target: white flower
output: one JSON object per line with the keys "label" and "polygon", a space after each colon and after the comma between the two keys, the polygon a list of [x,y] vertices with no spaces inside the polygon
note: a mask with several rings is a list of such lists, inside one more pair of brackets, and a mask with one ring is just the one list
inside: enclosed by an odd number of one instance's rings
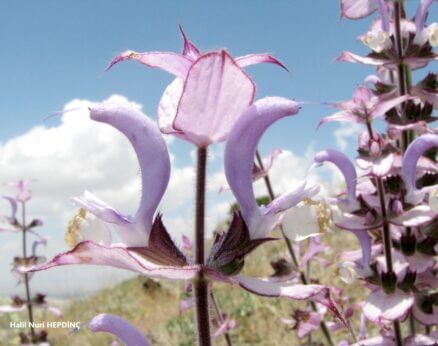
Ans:
{"label": "white flower", "polygon": [[418,45],[422,45],[428,42],[432,47],[436,47],[438,44],[438,22],[437,24],[436,22],[431,24],[424,28],[421,32],[416,35],[414,39],[414,43]]}
{"label": "white flower", "polygon": [[88,240],[92,241],[96,243],[103,244],[107,245],[111,243],[111,234],[109,229],[105,222],[104,222],[91,213],[87,213],[86,210],[81,208],[70,222],[69,221],[67,232],[65,236],[65,241],[70,247],[74,247],[76,245],[80,242]]}
{"label": "white flower", "polygon": [[362,42],[371,49],[377,53],[380,53],[385,50],[391,48],[392,44],[389,34],[385,31],[379,30],[373,30],[368,32],[367,32],[362,39]]}
{"label": "white flower", "polygon": [[305,200],[296,206],[288,210],[285,214],[282,223],[285,234],[289,239],[296,241],[301,241],[310,237],[316,236],[327,230],[330,217],[330,214],[326,205],[322,203],[309,200]]}

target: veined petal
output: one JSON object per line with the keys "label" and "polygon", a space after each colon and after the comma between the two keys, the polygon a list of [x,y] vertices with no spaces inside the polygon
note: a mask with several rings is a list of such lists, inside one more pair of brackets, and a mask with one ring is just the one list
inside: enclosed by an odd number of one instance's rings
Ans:
{"label": "veined petal", "polygon": [[244,219],[252,234],[251,225],[251,220],[254,214],[260,214],[255,198],[252,181],[254,158],[258,141],[267,128],[274,122],[280,118],[298,113],[300,107],[297,102],[283,98],[275,97],[268,97],[255,102],[238,120],[231,131],[227,141],[225,151],[225,172],[228,183],[236,198],[240,206]]}
{"label": "veined petal", "polygon": [[109,266],[133,271],[147,276],[166,279],[185,280],[193,278],[199,270],[197,266],[174,267],[170,266],[164,266],[153,263],[149,261],[137,253],[129,250],[123,245],[117,244],[106,246],[94,243],[90,241],[84,241],[75,246],[72,250],[57,255],[50,261],[31,270],[31,272],[45,270],[54,267],[75,264],[100,265]]}
{"label": "veined petal", "polygon": [[400,320],[404,318],[414,303],[414,297],[399,290],[397,290],[392,294],[386,294],[382,289],[378,289],[371,293],[363,307],[363,312],[368,319],[374,323],[380,323],[378,322]]}
{"label": "veined petal", "polygon": [[410,95],[406,95],[398,97],[389,100],[385,100],[377,103],[373,108],[370,113],[370,118],[375,119],[379,117],[384,116],[386,112],[398,105],[412,98]]}
{"label": "veined petal", "polygon": [[366,17],[378,9],[376,1],[372,0],[340,0],[341,12],[341,17],[345,17],[351,19],[360,19]]}
{"label": "veined petal", "polygon": [[356,105],[357,105],[362,108],[363,108],[371,101],[372,95],[371,91],[369,88],[362,86],[358,86],[353,95],[352,99]]}
{"label": "veined petal", "polygon": [[270,63],[275,64],[281,67],[287,71],[289,71],[285,65],[277,59],[271,55],[266,53],[262,53],[260,54],[251,54],[235,58],[235,60],[239,67],[243,68],[249,66],[262,63]]}
{"label": "veined petal", "polygon": [[187,57],[193,61],[197,59],[201,54],[199,49],[188,39],[181,25],[179,25],[179,28],[183,38],[183,48],[182,52],[183,56]]}
{"label": "veined petal", "polygon": [[199,146],[206,146],[212,143],[225,140],[238,117],[252,104],[255,93],[255,85],[245,72],[241,69],[225,50],[217,52],[208,53],[200,57],[192,66],[185,81],[184,88],[178,107],[173,127],[176,131],[183,132],[191,142]]}
{"label": "veined petal", "polygon": [[185,79],[192,64],[192,62],[188,57],[172,52],[147,52],[141,53],[130,50],[128,50],[115,57],[109,64],[106,69],[106,72],[113,67],[117,63],[128,60],[134,60],[148,67],[155,68],[159,68],[180,78]]}
{"label": "veined petal", "polygon": [[417,138],[410,144],[405,153],[403,157],[402,170],[402,174],[405,185],[407,190],[407,194],[406,198],[409,203],[414,204],[418,204],[423,199],[424,195],[421,190],[416,190],[416,170],[418,161],[423,154],[428,150],[438,146],[438,135],[432,134],[427,134]]}
{"label": "veined petal", "polygon": [[336,150],[329,149],[318,152],[314,158],[315,162],[321,164],[327,161],[333,163],[340,170],[344,177],[347,187],[349,210],[353,211],[354,209],[358,209],[359,206],[356,197],[356,192],[357,176],[355,168],[353,164],[346,155]]}
{"label": "veined petal", "polygon": [[351,231],[357,238],[360,244],[362,252],[362,263],[363,268],[368,268],[371,259],[372,245],[371,238],[369,234],[366,230],[351,230]]}
{"label": "veined petal", "polygon": [[[138,110],[112,105],[102,105],[91,110],[91,117],[93,120],[106,123],[114,127],[124,134],[129,140],[134,148],[138,158],[140,166],[142,178],[142,193],[140,205],[135,215],[134,222],[141,226],[135,230],[141,233],[144,225],[146,234],[146,244],[155,211],[167,187],[170,176],[170,160],[166,144],[160,132],[155,123]],[[136,243],[131,245],[145,245]]]}
{"label": "veined petal", "polygon": [[173,82],[168,85],[163,93],[158,106],[157,115],[158,125],[162,133],[167,134],[171,134],[181,138],[185,140],[189,140],[182,131],[175,130],[173,126],[177,113],[178,105],[180,101],[184,88],[184,81],[180,78],[176,78]]}
{"label": "veined petal", "polygon": [[151,344],[141,332],[126,321],[117,316],[109,314],[101,314],[92,318],[88,323],[89,327],[92,332],[104,332],[112,334],[116,336],[123,342],[127,345],[132,346],[150,346]]}

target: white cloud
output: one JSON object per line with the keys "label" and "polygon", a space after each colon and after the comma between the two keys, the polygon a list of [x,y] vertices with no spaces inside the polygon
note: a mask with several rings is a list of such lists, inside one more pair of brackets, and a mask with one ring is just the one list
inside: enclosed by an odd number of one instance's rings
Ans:
{"label": "white cloud", "polygon": [[346,150],[351,142],[357,143],[357,137],[363,130],[363,125],[359,124],[347,123],[341,123],[338,129],[335,130],[334,133],[336,144],[340,150]]}

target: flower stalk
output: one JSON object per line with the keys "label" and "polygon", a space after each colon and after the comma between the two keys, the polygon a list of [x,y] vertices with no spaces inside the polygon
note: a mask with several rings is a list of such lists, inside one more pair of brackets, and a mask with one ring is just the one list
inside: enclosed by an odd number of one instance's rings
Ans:
{"label": "flower stalk", "polygon": [[[28,316],[30,324],[30,331],[32,339],[35,338],[35,331],[33,325],[34,320],[33,319],[33,309],[31,303],[31,296],[28,273],[24,273],[24,280],[26,295]],[[27,257],[27,244],[26,235],[27,231],[26,220],[26,213],[25,202],[22,202],[22,244],[23,257],[26,261]]]}
{"label": "flower stalk", "polygon": [[196,203],[195,226],[195,262],[201,268],[194,282],[194,291],[196,307],[197,337],[199,346],[211,346],[210,322],[208,300],[208,281],[203,273],[203,267],[205,263],[205,241],[204,237],[205,231],[205,201],[206,179],[207,149],[202,147],[198,147],[197,152],[196,185]]}
{"label": "flower stalk", "polygon": [[[302,283],[306,285],[310,283],[306,275],[303,271],[299,269],[299,263],[291,242],[285,233],[282,225],[280,224],[279,226],[282,237],[286,245],[288,252],[291,257],[293,265],[300,271],[300,279]],[[333,346],[334,344],[329,330],[325,322],[326,321],[321,320],[320,327],[327,341],[328,345]],[[264,177],[264,181],[267,189],[270,201],[274,200],[275,196],[273,188],[268,173]],[[264,170],[263,162],[260,154],[258,150],[256,152],[256,157],[257,163],[262,170]],[[312,301],[310,301],[310,305],[313,311],[317,312],[316,304]]]}

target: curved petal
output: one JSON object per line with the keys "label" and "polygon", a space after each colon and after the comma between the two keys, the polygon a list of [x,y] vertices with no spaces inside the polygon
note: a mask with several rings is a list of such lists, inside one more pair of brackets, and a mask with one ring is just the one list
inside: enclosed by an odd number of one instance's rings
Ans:
{"label": "curved petal", "polygon": [[[140,166],[142,179],[142,193],[140,205],[135,215],[134,221],[138,224],[134,231],[139,235],[133,241],[142,239],[140,234],[146,231],[146,244],[155,211],[167,187],[170,176],[170,160],[166,144],[160,132],[155,123],[138,110],[131,108],[122,107],[115,105],[106,105],[104,104],[91,110],[90,116],[93,120],[106,123],[114,127],[124,134],[129,140],[134,148],[138,158]],[[122,226],[128,220],[122,218]],[[120,220],[120,213],[114,221]],[[144,244],[131,244],[129,245],[144,245]]]}
{"label": "curved petal", "polygon": [[192,66],[185,81],[184,88],[178,107],[176,117],[172,127],[176,130],[183,132],[191,142],[199,146],[206,146],[212,143],[222,141],[226,139],[232,127],[240,115],[252,104],[255,93],[255,85],[245,72],[241,69],[225,50],[217,52],[208,53],[200,57]]}
{"label": "curved petal", "polygon": [[10,203],[11,209],[11,216],[8,218],[10,222],[11,222],[16,219],[17,207],[17,202],[15,198],[10,196],[2,196],[2,198],[6,200]]}
{"label": "curved petal", "polygon": [[116,336],[127,345],[132,346],[150,346],[151,344],[141,332],[126,321],[114,315],[108,314],[101,314],[92,318],[88,323],[89,327],[92,332],[104,332],[112,334]]}
{"label": "curved petal", "polygon": [[268,97],[257,101],[238,119],[231,132],[227,141],[225,151],[225,172],[228,183],[236,198],[240,206],[243,217],[249,228],[251,234],[251,220],[254,214],[259,214],[253,188],[252,178],[254,159],[257,145],[260,138],[267,128],[274,122],[280,118],[298,113],[300,107],[297,102],[283,98],[275,97]]}
{"label": "curved petal", "polygon": [[393,346],[395,345],[395,341],[394,337],[384,336],[376,336],[378,337],[368,338],[370,339],[361,340],[358,342],[351,345],[352,346]]}
{"label": "curved petal", "polygon": [[277,59],[271,55],[266,53],[261,53],[259,54],[251,54],[235,58],[235,60],[239,67],[243,68],[249,66],[262,63],[270,63],[275,64],[281,67],[287,71],[289,71],[285,65]]}
{"label": "curved petal", "polygon": [[369,266],[371,259],[372,245],[371,238],[369,234],[366,230],[350,230],[357,238],[360,244],[362,252],[362,266],[365,268],[369,267]]}
{"label": "curved petal", "polygon": [[179,28],[183,38],[183,47],[182,54],[193,61],[197,59],[200,55],[201,54],[199,49],[188,39],[181,25],[179,25]]}
{"label": "curved petal", "polygon": [[345,17],[351,19],[360,19],[368,16],[378,9],[377,5],[375,1],[371,0],[340,0],[341,12],[341,17]]}
{"label": "curved petal", "polygon": [[403,319],[414,303],[414,297],[399,290],[397,290],[392,294],[386,294],[382,289],[378,289],[373,292],[370,295],[367,299],[363,307],[363,310],[365,317],[374,323],[378,323],[384,321],[393,321]]}
{"label": "curved petal", "polygon": [[357,176],[355,168],[353,164],[346,155],[336,150],[329,149],[318,152],[314,158],[315,162],[321,164],[327,161],[333,163],[340,170],[344,177],[347,186],[348,202],[349,210],[352,210],[360,208],[358,202],[356,198],[356,190]]}
{"label": "curved petal", "polygon": [[421,33],[423,31],[427,17],[429,8],[435,0],[421,0],[421,1],[417,9],[415,17],[415,23],[417,34]]}
{"label": "curved petal", "polygon": [[438,135],[430,134],[426,134],[415,139],[409,146],[404,154],[403,158],[402,169],[402,174],[405,185],[407,192],[406,200],[410,203],[415,204],[420,203],[424,196],[424,193],[416,189],[416,169],[418,161],[423,154],[428,150],[438,146]]}
{"label": "curved petal", "polygon": [[438,336],[432,332],[432,333],[427,335],[417,334],[407,337],[404,344],[406,346],[434,346],[438,345]]}
{"label": "curved petal", "polygon": [[128,60],[134,60],[148,67],[159,68],[178,77],[185,79],[192,64],[192,62],[188,57],[172,52],[147,52],[141,53],[130,50],[128,50],[115,57],[107,66],[106,71],[112,68],[117,63]]}
{"label": "curved petal", "polygon": [[412,311],[414,318],[418,321],[424,325],[431,326],[438,325],[438,306],[436,305],[432,305],[432,313],[426,313],[421,310],[415,303],[412,310]]}
{"label": "curved petal", "polygon": [[117,244],[106,246],[89,241],[85,241],[78,244],[69,251],[59,254],[46,263],[30,270],[30,272],[40,271],[59,266],[76,264],[97,265],[109,266],[133,271],[147,276],[166,279],[185,280],[193,278],[199,270],[197,266],[176,267],[159,265],[149,261],[137,253],[128,249],[124,246]]}

